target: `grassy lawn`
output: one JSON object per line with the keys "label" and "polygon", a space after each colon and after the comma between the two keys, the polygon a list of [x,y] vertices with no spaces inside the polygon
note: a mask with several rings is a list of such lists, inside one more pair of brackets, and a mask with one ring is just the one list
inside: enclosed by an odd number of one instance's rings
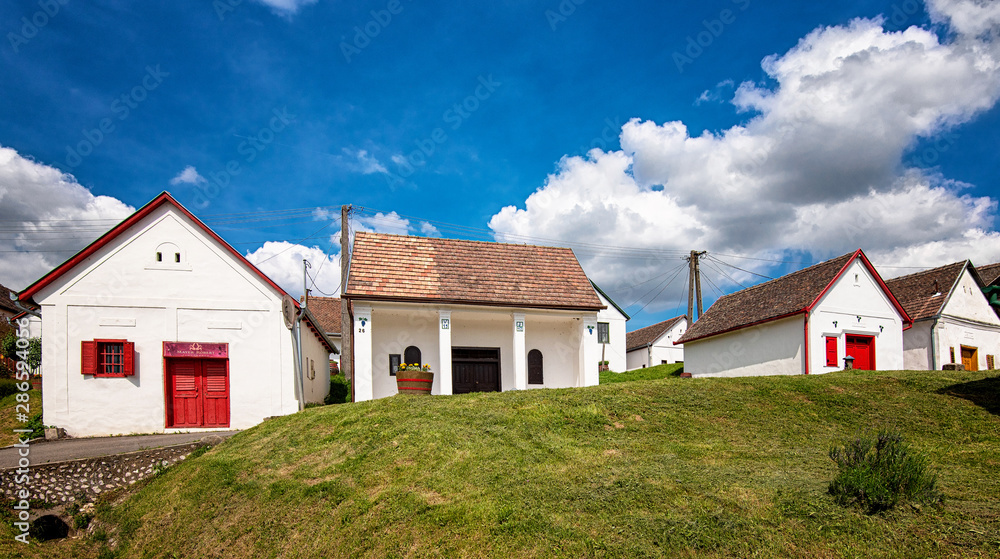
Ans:
{"label": "grassy lawn", "polygon": [[[539,390],[443,397],[400,396],[377,401],[316,408],[270,421],[237,435],[202,456],[173,467],[115,507],[105,507],[98,518],[107,524],[119,557],[623,557],[1000,557],[1000,379],[995,372],[844,372],[815,376],[691,380],[672,377],[565,390]],[[874,517],[835,505],[825,490],[835,471],[827,453],[831,445],[865,428],[893,425],[930,458],[946,500],[943,507],[906,507]],[[96,556],[106,543],[23,547],[11,541],[9,521],[0,526],[0,556],[51,557]]]}
{"label": "grassy lawn", "polygon": [[[0,399],[0,447],[8,446],[17,443],[17,434],[13,432],[13,429],[20,429],[25,427],[25,424],[17,421],[15,415],[17,402],[15,393]],[[39,390],[31,390],[29,393],[29,400],[28,404],[31,416],[42,411],[41,404],[41,395]]]}
{"label": "grassy lawn", "polygon": [[600,378],[599,382],[601,385],[622,382],[628,382],[646,380],[654,380],[679,376],[683,371],[683,363],[666,364],[619,373],[609,371],[600,373]]}

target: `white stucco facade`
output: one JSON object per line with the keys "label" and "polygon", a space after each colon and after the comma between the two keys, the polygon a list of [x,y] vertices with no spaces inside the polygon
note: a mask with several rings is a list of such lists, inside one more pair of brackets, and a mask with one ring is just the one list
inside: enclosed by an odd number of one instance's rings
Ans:
{"label": "white stucco facade", "polygon": [[[783,318],[700,339],[686,342],[684,352],[685,370],[694,377],[817,374],[843,369],[847,336],[853,335],[873,338],[875,368],[883,370],[903,369],[903,337],[904,319],[876,278],[857,257],[808,310]],[[827,365],[827,338],[834,338],[837,344],[836,365]]]}
{"label": "white stucco facade", "polygon": [[600,345],[600,352],[604,360],[608,361],[609,370],[619,372],[626,370],[627,364],[626,347],[626,327],[627,317],[619,311],[613,303],[598,290],[597,294],[602,303],[606,308],[598,312],[597,321],[601,323],[607,323],[609,330],[609,343]]}
{"label": "white stucco facade", "polygon": [[944,364],[962,363],[962,347],[975,350],[978,370],[986,370],[988,366],[988,357],[993,355],[996,368],[996,356],[1000,355],[1000,320],[989,304],[967,267],[951,291],[942,311],[938,316],[915,323],[914,327],[904,334],[904,365],[906,369],[921,370],[940,370]]}
{"label": "white stucco facade", "polygon": [[[397,395],[396,378],[390,368],[390,355],[403,356],[408,347],[419,348],[422,364],[428,364],[435,373],[431,394],[444,395],[453,393],[452,352],[455,348],[499,350],[499,390],[578,387],[598,385],[598,362],[600,358],[600,346],[597,342],[597,313],[462,305],[435,305],[416,303],[393,303],[356,300],[354,304],[355,384],[355,401],[361,401]],[[533,350],[539,350],[543,357],[543,384],[529,384],[527,354]]]}
{"label": "white stucco facade", "polygon": [[[44,424],[62,427],[72,436],[80,436],[201,430],[196,428],[170,429],[166,421],[166,364],[164,342],[228,343],[229,428],[248,428],[261,422],[265,417],[292,413],[300,409],[295,379],[292,333],[283,325],[280,292],[169,203],[164,203],[44,286],[32,298],[42,306]],[[125,340],[134,343],[134,375],[110,378],[82,373],[82,343],[94,340]],[[317,374],[304,380],[305,402],[322,401],[329,388],[327,348],[304,326],[302,336],[307,375],[315,362]]]}
{"label": "white stucco facade", "polygon": [[671,327],[648,346],[634,349],[627,353],[627,370],[633,370],[663,364],[679,363],[685,361],[684,344],[673,345],[687,329],[687,318],[683,318]]}

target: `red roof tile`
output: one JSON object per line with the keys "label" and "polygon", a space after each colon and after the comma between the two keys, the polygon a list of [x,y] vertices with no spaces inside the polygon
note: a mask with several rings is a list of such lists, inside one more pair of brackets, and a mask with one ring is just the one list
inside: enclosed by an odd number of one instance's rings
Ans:
{"label": "red roof tile", "polygon": [[963,261],[886,281],[886,283],[914,321],[929,318],[940,314],[954,285],[958,282],[961,275],[968,265],[968,261]]}
{"label": "red roof tile", "polygon": [[571,249],[566,248],[367,233],[357,233],[354,243],[345,298],[360,299],[471,304],[515,307],[581,310],[600,310],[604,307]]}
{"label": "red roof tile", "polygon": [[626,351],[649,346],[662,336],[679,322],[686,318],[686,314],[655,324],[626,333]]}
{"label": "red roof tile", "polygon": [[1000,279],[1000,263],[996,263],[984,266],[977,266],[975,267],[985,285],[992,285]]}
{"label": "red roof tile", "polygon": [[309,297],[307,307],[319,323],[325,333],[341,335],[341,299],[334,297]]}

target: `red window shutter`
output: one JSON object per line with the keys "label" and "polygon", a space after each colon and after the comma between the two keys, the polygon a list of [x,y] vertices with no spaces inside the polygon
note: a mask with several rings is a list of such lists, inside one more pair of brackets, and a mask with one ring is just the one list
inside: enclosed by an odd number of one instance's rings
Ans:
{"label": "red window shutter", "polygon": [[129,376],[134,375],[134,342],[125,341],[123,344],[123,349],[124,353],[123,358],[123,376]]}
{"label": "red window shutter", "polygon": [[81,373],[85,375],[92,375],[96,373],[97,365],[97,342],[93,341],[82,341],[81,362]]}
{"label": "red window shutter", "polygon": [[826,337],[826,366],[831,366],[836,367],[838,364],[837,337]]}

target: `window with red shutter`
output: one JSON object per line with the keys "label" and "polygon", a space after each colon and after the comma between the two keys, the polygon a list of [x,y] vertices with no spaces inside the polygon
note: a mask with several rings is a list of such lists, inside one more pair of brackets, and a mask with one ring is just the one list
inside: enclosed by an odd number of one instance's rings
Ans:
{"label": "window with red shutter", "polygon": [[838,366],[838,360],[837,337],[826,337],[826,366],[830,366],[834,367]]}
{"label": "window with red shutter", "polygon": [[122,377],[134,375],[134,343],[126,340],[110,340],[98,339],[96,340],[82,342],[81,373],[86,374],[91,374],[97,377]]}

